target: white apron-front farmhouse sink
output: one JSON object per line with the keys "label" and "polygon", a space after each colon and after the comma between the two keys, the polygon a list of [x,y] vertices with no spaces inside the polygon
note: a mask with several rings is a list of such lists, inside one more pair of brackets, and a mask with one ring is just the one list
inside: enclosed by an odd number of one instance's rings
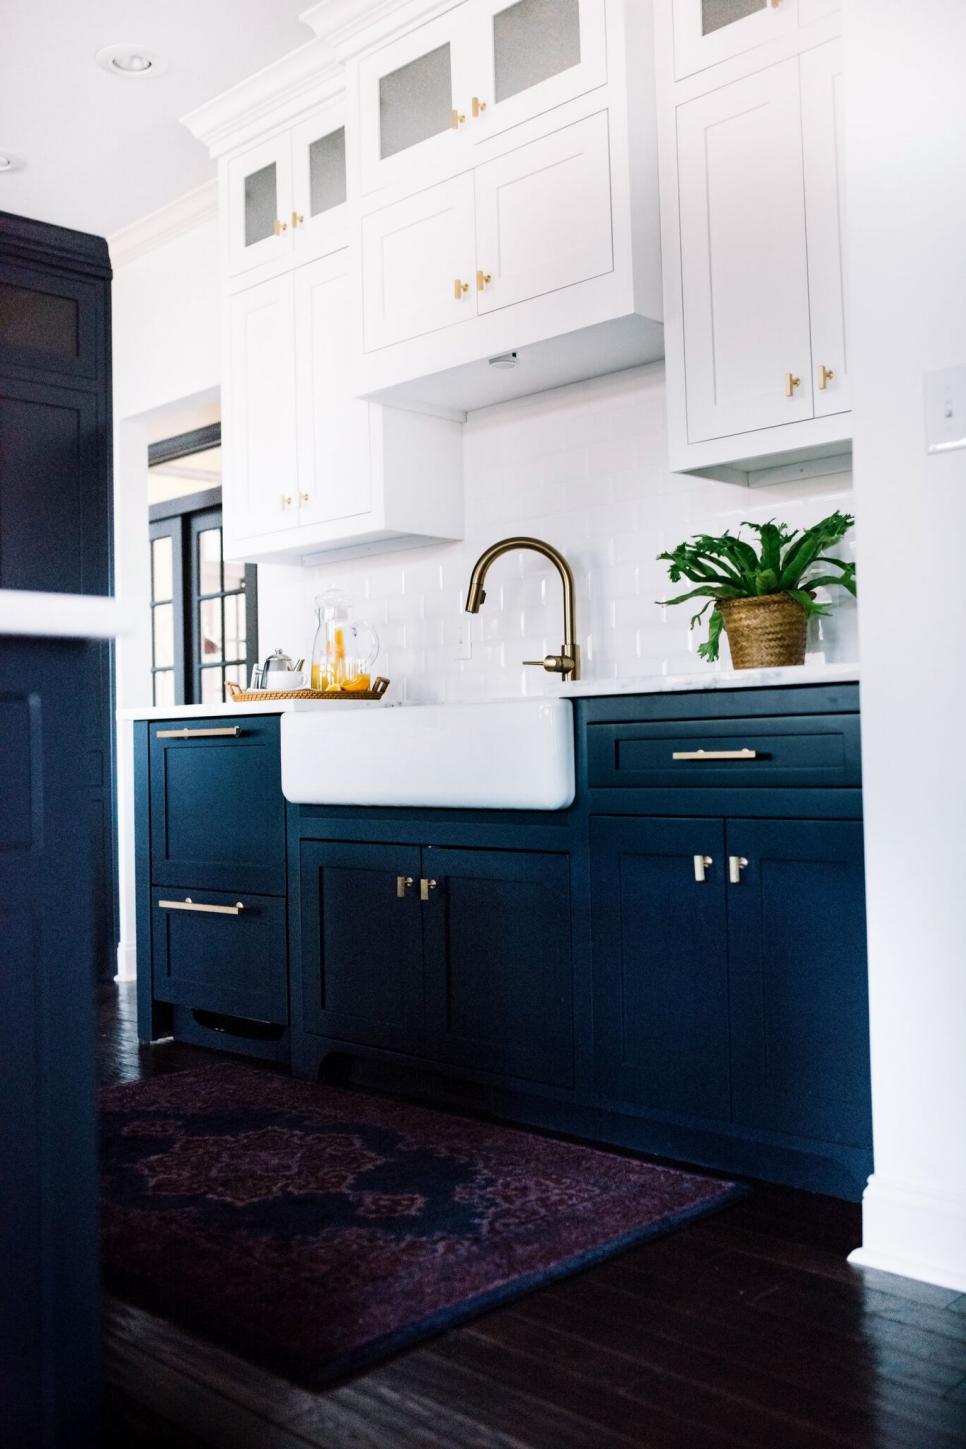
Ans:
{"label": "white apron-front farmhouse sink", "polygon": [[338,702],[311,712],[284,714],[281,719],[282,790],[289,802],[305,804],[407,806],[557,810],[572,804],[575,787],[572,705],[568,699],[546,698],[473,704],[416,705],[393,708],[347,707]]}

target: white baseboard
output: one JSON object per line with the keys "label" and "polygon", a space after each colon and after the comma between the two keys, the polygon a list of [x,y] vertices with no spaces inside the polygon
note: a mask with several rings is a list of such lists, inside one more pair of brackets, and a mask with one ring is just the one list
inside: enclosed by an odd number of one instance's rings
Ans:
{"label": "white baseboard", "polygon": [[887,1183],[875,1174],[869,1181],[863,1200],[863,1245],[849,1255],[848,1261],[856,1266],[873,1268],[945,1287],[960,1292],[966,1292],[966,1195]]}
{"label": "white baseboard", "polygon": [[118,943],[116,956],[117,964],[116,979],[120,981],[135,981],[137,976],[136,961],[136,944],[122,941]]}

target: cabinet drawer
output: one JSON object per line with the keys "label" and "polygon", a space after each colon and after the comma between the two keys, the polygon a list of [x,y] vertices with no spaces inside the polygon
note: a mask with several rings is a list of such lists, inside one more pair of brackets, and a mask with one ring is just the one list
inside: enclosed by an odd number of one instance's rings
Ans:
{"label": "cabinet drawer", "polygon": [[590,787],[636,788],[757,786],[854,787],[860,784],[859,715],[837,714],[807,717],[714,719],[703,721],[653,721],[591,724],[588,728],[588,776]]}
{"label": "cabinet drawer", "polygon": [[285,804],[281,789],[278,717],[265,716],[242,718],[217,717],[154,723],[150,725],[151,869],[153,884],[284,896],[286,885],[285,860]]}
{"label": "cabinet drawer", "polygon": [[285,900],[232,892],[192,891],[189,896],[163,888],[152,890],[152,961],[155,999],[199,1010],[229,1014],[258,1021],[284,1024],[288,1021]]}

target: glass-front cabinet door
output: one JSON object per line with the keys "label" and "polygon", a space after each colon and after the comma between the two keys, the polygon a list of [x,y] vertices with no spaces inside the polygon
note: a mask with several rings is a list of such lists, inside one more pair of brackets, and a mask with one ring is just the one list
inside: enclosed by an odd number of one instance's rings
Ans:
{"label": "glass-front cabinet door", "polygon": [[291,211],[292,204],[291,143],[287,134],[258,145],[230,161],[227,168],[228,268],[232,275],[274,260],[281,260],[290,253],[292,244]]}
{"label": "glass-front cabinet door", "polygon": [[345,121],[343,107],[339,105],[328,107],[298,125],[291,133],[293,181],[293,200],[290,221],[294,235],[293,241],[296,259],[300,263],[329,253],[347,244],[348,232],[346,213],[347,190]]}
{"label": "glass-front cabinet door", "polygon": [[476,81],[473,92],[467,99],[470,133],[476,142],[564,103],[607,82],[605,0],[479,0],[473,7],[479,31],[474,47]]}
{"label": "glass-front cabinet door", "polygon": [[472,89],[474,28],[469,4],[462,4],[362,59],[359,70],[360,116],[360,166],[363,191],[436,174],[442,175],[459,167],[459,158],[466,156],[466,138]]}
{"label": "glass-front cabinet door", "polygon": [[776,39],[795,26],[797,0],[674,0],[673,10],[674,26],[675,76],[679,79]]}

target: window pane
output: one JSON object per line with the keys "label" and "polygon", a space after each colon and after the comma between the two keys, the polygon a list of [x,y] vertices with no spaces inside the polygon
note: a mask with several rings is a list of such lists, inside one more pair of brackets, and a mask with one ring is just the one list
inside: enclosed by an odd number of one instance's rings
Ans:
{"label": "window pane", "polygon": [[213,599],[199,603],[200,622],[201,663],[206,664],[222,657],[222,608],[220,599]]}
{"label": "window pane", "polygon": [[245,246],[250,246],[272,235],[277,217],[276,165],[271,163],[244,178],[244,206]]}
{"label": "window pane", "polygon": [[172,670],[157,671],[153,676],[154,688],[154,704],[164,706],[174,705],[174,674]]}
{"label": "window pane", "polygon": [[224,591],[230,591],[236,589],[245,589],[245,564],[225,561],[223,565],[224,579]]}
{"label": "window pane", "polygon": [[702,33],[706,35],[766,8],[766,0],[702,0]]}
{"label": "window pane", "polygon": [[157,602],[171,600],[173,596],[173,540],[170,536],[155,539],[152,544],[152,601]]}
{"label": "window pane", "polygon": [[64,357],[76,357],[79,351],[78,338],[78,304],[74,299],[7,283],[0,283],[0,344],[13,347],[23,347]]}
{"label": "window pane", "polygon": [[310,195],[310,213],[314,216],[344,203],[347,195],[346,184],[345,129],[339,129],[312,142],[309,148]]}
{"label": "window pane", "polygon": [[228,595],[224,601],[225,651],[225,659],[243,660],[246,658],[246,603],[244,594]]}
{"label": "window pane", "polygon": [[222,669],[219,665],[214,667],[202,668],[201,673],[201,703],[222,703],[224,698]]}
{"label": "window pane", "polygon": [[450,48],[448,43],[383,77],[380,81],[380,133],[381,157],[386,158],[448,129],[451,123],[452,97]]}
{"label": "window pane", "polygon": [[499,102],[578,64],[580,60],[580,32],[578,0],[520,0],[494,16],[494,54],[495,100]]}
{"label": "window pane", "polygon": [[199,594],[206,595],[218,593],[222,590],[221,557],[221,530],[216,528],[203,531],[198,536]]}
{"label": "window pane", "polygon": [[153,661],[156,668],[172,667],[174,663],[174,637],[173,608],[172,604],[162,604],[153,609]]}

